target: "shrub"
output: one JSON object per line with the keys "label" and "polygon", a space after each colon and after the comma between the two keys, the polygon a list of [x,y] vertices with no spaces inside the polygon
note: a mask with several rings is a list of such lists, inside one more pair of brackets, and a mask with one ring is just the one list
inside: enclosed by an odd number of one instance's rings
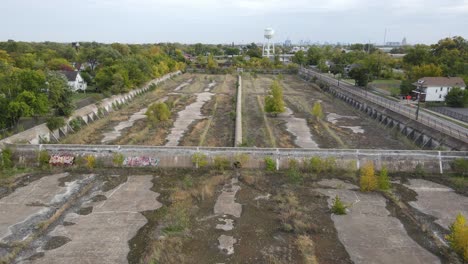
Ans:
{"label": "shrub", "polygon": [[385,190],[383,191],[390,189],[391,185],[388,175],[388,172],[386,167],[384,166],[380,172],[379,176],[378,177],[378,188],[381,190]]}
{"label": "shrub", "polygon": [[84,158],[86,159],[86,164],[89,169],[92,169],[96,167],[96,157],[92,155],[88,155]]}
{"label": "shrub", "polygon": [[200,168],[204,167],[208,164],[208,160],[206,155],[202,153],[197,152],[192,155],[192,162],[195,166],[196,168]]}
{"label": "shrub", "polygon": [[320,157],[316,156],[315,156],[311,158],[309,162],[309,166],[311,171],[317,173],[321,173],[323,170],[322,161]]}
{"label": "shrub", "polygon": [[115,166],[122,166],[124,161],[124,157],[123,154],[119,153],[115,153],[113,156],[113,162]]}
{"label": "shrub", "polygon": [[453,171],[462,176],[464,176],[468,175],[468,159],[460,158],[459,159],[455,159],[451,164]]}
{"label": "shrub", "polygon": [[303,175],[300,172],[297,167],[290,167],[288,170],[287,174],[289,181],[293,184],[298,184],[302,183],[303,179]]}
{"label": "shrub", "polygon": [[52,131],[64,126],[65,126],[65,121],[63,117],[49,117],[46,122],[47,127]]}
{"label": "shrub", "polygon": [[145,114],[150,122],[150,123],[154,125],[160,122],[166,121],[170,119],[171,117],[171,113],[168,107],[165,103],[161,102],[162,103],[156,103],[151,105],[147,110]]}
{"label": "shrub", "polygon": [[70,127],[76,132],[77,131],[81,128],[82,124],[82,122],[81,118],[76,118],[72,120],[69,123]]}
{"label": "shrub", "polygon": [[228,168],[229,168],[230,164],[229,160],[225,157],[220,156],[216,156],[215,158],[214,156],[214,165],[215,169],[223,171]]}
{"label": "shrub", "polygon": [[299,168],[298,161],[294,159],[289,159],[288,164],[288,166],[290,170],[294,169],[295,170],[299,170]]}
{"label": "shrub", "polygon": [[331,172],[335,171],[336,167],[336,159],[333,157],[327,157],[324,162],[324,168],[327,172]]}
{"label": "shrub", "polygon": [[341,215],[345,215],[346,213],[346,208],[349,206],[347,206],[343,203],[338,195],[336,195],[336,196],[333,200],[333,204],[331,210],[334,214]]}
{"label": "shrub", "polygon": [[368,162],[361,168],[360,179],[360,188],[362,192],[372,191],[376,189],[377,187],[377,180],[375,175],[373,163],[372,162]]}
{"label": "shrub", "polygon": [[50,156],[47,150],[43,150],[39,152],[38,157],[38,162],[40,167],[45,167],[49,166]]}
{"label": "shrub", "polygon": [[6,148],[1,151],[1,164],[0,164],[2,168],[8,169],[13,167],[12,151],[10,148]]}
{"label": "shrub", "polygon": [[450,226],[450,234],[446,236],[446,240],[447,239],[452,249],[457,253],[461,255],[464,261],[468,261],[468,226],[466,222],[466,218],[460,213],[459,213],[456,218],[455,222]]}
{"label": "shrub", "polygon": [[415,168],[415,173],[414,171],[415,176],[422,177],[425,175],[425,172],[421,163],[418,163]]}
{"label": "shrub", "polygon": [[274,159],[270,157],[265,157],[264,159],[265,165],[265,169],[268,171],[272,172],[276,170],[276,163]]}

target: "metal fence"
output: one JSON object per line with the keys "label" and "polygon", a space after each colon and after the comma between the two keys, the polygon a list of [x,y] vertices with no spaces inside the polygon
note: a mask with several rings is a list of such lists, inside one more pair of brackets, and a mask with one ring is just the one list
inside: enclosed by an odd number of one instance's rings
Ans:
{"label": "metal fence", "polygon": [[363,90],[357,88],[330,77],[329,77],[310,69],[301,68],[299,73],[310,77],[314,76],[319,80],[325,81],[330,85],[330,89],[332,89],[352,95],[357,96],[361,99],[366,101],[371,102],[386,108],[411,119],[459,140],[468,143],[468,129],[445,120],[433,116],[422,111],[419,111],[419,116],[416,121],[416,111],[415,107],[410,107]]}
{"label": "metal fence", "polygon": [[468,115],[462,114],[443,107],[433,107],[429,109],[431,110],[442,114],[459,120],[464,122],[468,122]]}

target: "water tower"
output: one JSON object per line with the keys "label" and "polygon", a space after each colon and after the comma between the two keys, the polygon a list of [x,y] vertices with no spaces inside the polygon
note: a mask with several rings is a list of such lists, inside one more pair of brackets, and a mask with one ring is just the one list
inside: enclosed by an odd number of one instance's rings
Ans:
{"label": "water tower", "polygon": [[274,45],[275,44],[270,42],[274,35],[274,30],[271,28],[266,28],[264,31],[264,35],[265,41],[263,45],[263,54],[261,54],[265,57],[269,57],[275,53]]}

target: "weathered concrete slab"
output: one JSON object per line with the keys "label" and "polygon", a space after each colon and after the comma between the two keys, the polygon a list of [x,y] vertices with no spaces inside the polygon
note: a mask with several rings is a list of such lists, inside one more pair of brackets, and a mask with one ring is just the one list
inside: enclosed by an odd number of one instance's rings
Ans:
{"label": "weathered concrete slab", "polygon": [[232,219],[222,218],[218,218],[218,221],[223,222],[225,223],[221,224],[217,224],[215,228],[220,230],[229,231],[233,229],[234,227],[234,220]]}
{"label": "weathered concrete slab", "polygon": [[178,116],[174,123],[174,127],[171,129],[170,133],[167,137],[167,141],[166,146],[177,146],[180,140],[191,123],[203,118],[205,117],[201,113],[201,109],[205,103],[211,100],[211,99],[214,94],[209,92],[205,92],[197,94],[197,98],[195,102],[189,105],[183,110],[178,113]]}
{"label": "weathered concrete slab", "polygon": [[30,218],[48,211],[47,205],[57,202],[61,199],[76,186],[72,184],[65,187],[60,187],[58,179],[66,176],[68,174],[64,173],[44,177],[23,187],[17,189],[16,191],[0,200],[0,241],[12,233],[12,229],[15,225],[25,221]]}
{"label": "weathered concrete slab", "polygon": [[112,190],[106,193],[107,200],[97,203],[92,213],[87,215],[68,214],[65,220],[73,223],[75,225],[57,226],[51,235],[59,235],[67,237],[72,240],[61,247],[52,250],[46,251],[44,257],[32,261],[27,263],[42,263],[46,264],[63,263],[98,263],[103,264],[110,263],[127,263],[127,255],[129,251],[128,241],[135,236],[138,230],[147,223],[146,219],[139,211],[154,210],[159,208],[163,205],[156,200],[159,194],[151,191],[152,183],[152,176],[129,176],[127,182]]}
{"label": "weathered concrete slab", "polygon": [[318,148],[318,144],[314,140],[306,121],[304,118],[298,118],[294,117],[292,110],[286,107],[286,112],[278,115],[280,118],[286,121],[286,129],[295,136],[295,141],[294,139],[295,144],[302,148]]}
{"label": "weathered concrete slab", "polygon": [[236,202],[235,201],[235,197],[236,193],[240,190],[240,186],[238,184],[238,180],[233,178],[230,184],[226,184],[223,188],[222,192],[219,196],[215,204],[214,209],[214,213],[217,215],[230,215],[239,218],[241,215],[242,209],[242,205]]}
{"label": "weathered concrete slab", "polygon": [[410,183],[405,186],[413,190],[418,194],[417,201],[408,202],[410,205],[416,209],[426,214],[433,216],[437,218],[436,223],[447,229],[455,220],[458,213],[462,213],[464,216],[468,216],[468,197],[458,194],[452,189],[448,187],[432,182],[420,179],[409,179]]}
{"label": "weathered concrete slab", "polygon": [[[342,242],[354,263],[386,263],[391,264],[440,263],[440,260],[434,255],[423,248],[409,237],[403,225],[397,218],[390,216],[389,212],[386,208],[386,201],[382,196],[376,193],[362,193],[358,191],[351,190],[351,186],[342,181],[342,185],[346,188],[336,189],[318,189],[318,191],[328,196],[329,207],[331,207],[333,198],[337,195],[342,199],[344,203],[350,205],[349,211],[347,215],[332,215],[332,219],[335,225],[340,241]],[[326,186],[330,186],[330,182],[320,182],[318,183]]]}
{"label": "weathered concrete slab", "polygon": [[234,253],[234,245],[237,241],[236,239],[231,236],[221,235],[218,239],[219,244],[218,248],[224,252],[228,255],[230,255]]}

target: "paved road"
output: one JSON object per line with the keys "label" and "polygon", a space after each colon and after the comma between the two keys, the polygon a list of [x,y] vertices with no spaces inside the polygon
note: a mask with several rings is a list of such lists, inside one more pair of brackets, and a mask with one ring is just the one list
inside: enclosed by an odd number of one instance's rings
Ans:
{"label": "paved road", "polygon": [[[416,108],[404,105],[366,91],[364,91],[353,86],[310,69],[301,68],[301,72],[309,75],[315,76],[319,79],[325,81],[335,88],[341,89],[348,93],[356,95],[393,111],[415,120],[415,116]],[[418,122],[435,129],[454,138],[456,138],[468,143],[468,129],[459,125],[419,110],[419,117],[417,121]]]}

